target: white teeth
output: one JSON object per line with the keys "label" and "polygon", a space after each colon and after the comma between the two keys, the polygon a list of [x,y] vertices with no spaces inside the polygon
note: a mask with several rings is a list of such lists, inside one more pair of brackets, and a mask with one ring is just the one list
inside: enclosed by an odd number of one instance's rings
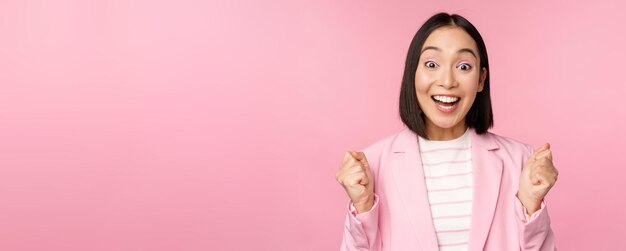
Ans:
{"label": "white teeth", "polygon": [[442,102],[449,103],[455,102],[460,98],[456,97],[442,96],[433,96],[433,98],[437,100]]}

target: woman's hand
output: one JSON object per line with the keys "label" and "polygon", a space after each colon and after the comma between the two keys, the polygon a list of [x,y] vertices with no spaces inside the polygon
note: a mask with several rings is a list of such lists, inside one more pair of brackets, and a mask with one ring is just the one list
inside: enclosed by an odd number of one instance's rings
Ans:
{"label": "woman's hand", "polygon": [[340,168],[336,174],[336,178],[346,191],[358,213],[369,211],[373,207],[374,201],[374,179],[371,174],[368,162],[363,152],[356,152],[350,151],[345,154]]}
{"label": "woman's hand", "polygon": [[520,176],[519,189],[517,196],[527,210],[529,215],[530,215],[541,208],[541,202],[548,192],[554,185],[558,176],[558,171],[554,166],[552,160],[552,154],[550,150],[550,145],[547,143],[536,150],[526,162]]}

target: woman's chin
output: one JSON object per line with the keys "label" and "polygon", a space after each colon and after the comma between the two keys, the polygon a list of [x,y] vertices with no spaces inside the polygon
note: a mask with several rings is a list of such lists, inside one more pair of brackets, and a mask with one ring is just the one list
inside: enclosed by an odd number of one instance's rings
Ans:
{"label": "woman's chin", "polygon": [[437,121],[433,121],[433,123],[432,123],[435,127],[443,129],[448,129],[453,128],[459,125],[460,121],[448,120],[439,120]]}

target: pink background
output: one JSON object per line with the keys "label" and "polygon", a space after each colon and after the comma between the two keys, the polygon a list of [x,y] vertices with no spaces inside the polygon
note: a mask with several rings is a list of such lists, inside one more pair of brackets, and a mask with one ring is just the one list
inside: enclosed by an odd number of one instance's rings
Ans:
{"label": "pink background", "polygon": [[416,30],[431,15],[439,11],[459,13],[475,23],[485,39],[490,57],[492,93],[496,125],[492,131],[533,145],[551,142],[560,179],[547,198],[559,250],[616,250],[622,247],[626,224],[626,168],[626,113],[624,107],[626,42],[623,7],[616,1],[573,2],[569,1],[466,2],[368,1],[125,1],[6,1],[0,1],[0,250],[338,250],[348,199],[334,177],[344,151],[363,147],[401,128],[397,107],[400,82],[408,46]]}

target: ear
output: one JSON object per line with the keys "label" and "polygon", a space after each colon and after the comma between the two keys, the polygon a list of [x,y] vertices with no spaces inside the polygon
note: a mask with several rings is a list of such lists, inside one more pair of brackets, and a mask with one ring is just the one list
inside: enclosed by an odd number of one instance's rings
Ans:
{"label": "ear", "polygon": [[486,79],[487,74],[487,70],[484,66],[481,71],[479,83],[478,90],[478,92],[480,92],[482,91],[484,87],[484,83]]}

